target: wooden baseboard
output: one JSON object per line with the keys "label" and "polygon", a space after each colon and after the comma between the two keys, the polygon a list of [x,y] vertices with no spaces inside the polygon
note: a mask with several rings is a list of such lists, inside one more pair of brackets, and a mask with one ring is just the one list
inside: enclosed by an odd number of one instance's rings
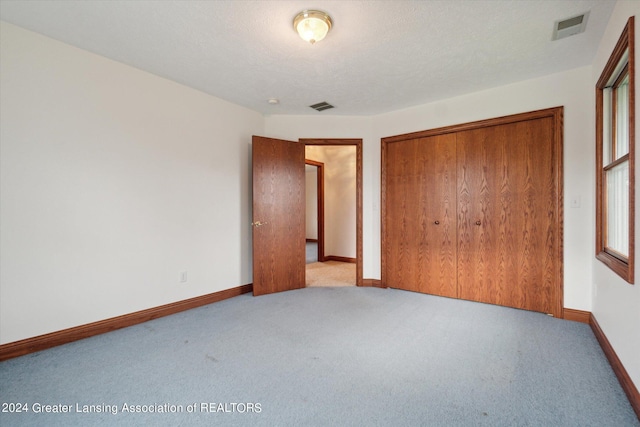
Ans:
{"label": "wooden baseboard", "polygon": [[356,258],[352,258],[337,256],[330,255],[324,257],[324,261],[335,261],[349,263],[355,263],[357,262]]}
{"label": "wooden baseboard", "polygon": [[220,301],[251,292],[253,288],[252,284],[241,286],[152,308],[67,329],[1,345],[0,346],[0,361],[47,349],[53,347],[137,324],[183,311]]}
{"label": "wooden baseboard", "polygon": [[600,327],[595,317],[591,314],[590,319],[590,325],[614,372],[616,376],[627,396],[638,418],[640,419],[640,395],[636,387],[618,357],[606,336]]}
{"label": "wooden baseboard", "polygon": [[383,286],[381,280],[375,279],[363,279],[362,283],[362,287],[371,287],[386,288],[386,286]]}
{"label": "wooden baseboard", "polygon": [[563,308],[563,319],[567,320],[579,322],[587,324],[590,324],[591,316],[591,312],[587,311],[573,309],[567,308]]}

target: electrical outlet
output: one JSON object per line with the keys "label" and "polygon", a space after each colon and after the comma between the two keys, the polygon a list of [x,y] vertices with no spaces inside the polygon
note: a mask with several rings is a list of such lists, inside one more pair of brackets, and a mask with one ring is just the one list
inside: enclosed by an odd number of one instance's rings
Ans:
{"label": "electrical outlet", "polygon": [[180,274],[180,283],[186,283],[187,281],[187,271],[182,271]]}

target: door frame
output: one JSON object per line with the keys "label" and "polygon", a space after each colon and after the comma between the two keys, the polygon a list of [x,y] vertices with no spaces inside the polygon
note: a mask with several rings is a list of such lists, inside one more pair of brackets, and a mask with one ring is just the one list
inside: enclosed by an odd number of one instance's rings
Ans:
{"label": "door frame", "polygon": [[317,180],[317,240],[318,262],[325,262],[324,243],[325,239],[324,238],[324,163],[308,159],[305,158],[305,165],[308,165],[316,167],[317,173],[316,172]]}
{"label": "door frame", "polygon": [[555,256],[558,262],[554,272],[555,281],[552,316],[559,318],[564,318],[563,294],[564,284],[563,252],[564,234],[563,224],[564,220],[563,167],[563,106],[550,108],[455,125],[381,138],[381,274],[382,286],[387,287],[387,274],[386,267],[387,259],[386,217],[387,181],[387,145],[396,142],[470,130],[550,117],[554,121],[553,141],[556,176],[555,188],[557,199],[556,210],[557,214],[555,226],[558,233],[556,246],[554,244]]}
{"label": "door frame", "polygon": [[363,139],[327,139],[305,138],[299,138],[299,142],[312,146],[356,146],[356,286],[363,286],[363,193]]}

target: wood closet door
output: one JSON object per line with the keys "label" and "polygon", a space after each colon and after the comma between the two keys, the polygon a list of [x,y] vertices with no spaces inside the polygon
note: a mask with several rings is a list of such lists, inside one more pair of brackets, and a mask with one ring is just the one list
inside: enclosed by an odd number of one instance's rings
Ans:
{"label": "wood closet door", "polygon": [[384,235],[386,252],[384,274],[384,280],[389,287],[450,297],[456,297],[456,137],[454,133],[392,143],[386,146],[386,186],[385,211],[386,217]]}
{"label": "wood closet door", "polygon": [[458,296],[464,299],[496,304],[557,315],[558,288],[555,275],[558,270],[557,239],[560,234],[557,229],[559,211],[556,178],[557,151],[554,146],[554,123],[551,117],[542,118],[460,132],[457,135],[458,174]]}

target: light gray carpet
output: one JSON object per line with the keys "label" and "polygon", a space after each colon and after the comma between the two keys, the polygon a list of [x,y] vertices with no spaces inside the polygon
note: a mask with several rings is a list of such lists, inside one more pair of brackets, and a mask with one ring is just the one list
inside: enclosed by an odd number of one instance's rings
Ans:
{"label": "light gray carpet", "polygon": [[[394,290],[371,288],[342,287],[338,288],[310,288],[259,297],[245,295],[136,326],[0,363],[0,395],[3,402],[73,406],[71,414],[0,413],[1,426],[110,426],[133,425],[177,426],[220,425],[298,426],[628,426],[640,425],[588,325],[555,319],[537,313]],[[122,413],[123,405],[176,405],[183,413]],[[115,405],[119,413],[75,413],[76,405]],[[226,403],[229,411],[235,406],[235,412],[203,412],[208,403]],[[259,404],[260,412],[248,412],[247,403]],[[195,403],[195,412],[186,412]]]}
{"label": "light gray carpet", "polygon": [[306,264],[317,262],[318,262],[318,243],[316,242],[306,242],[306,247],[305,245],[306,251],[305,255],[306,257]]}

